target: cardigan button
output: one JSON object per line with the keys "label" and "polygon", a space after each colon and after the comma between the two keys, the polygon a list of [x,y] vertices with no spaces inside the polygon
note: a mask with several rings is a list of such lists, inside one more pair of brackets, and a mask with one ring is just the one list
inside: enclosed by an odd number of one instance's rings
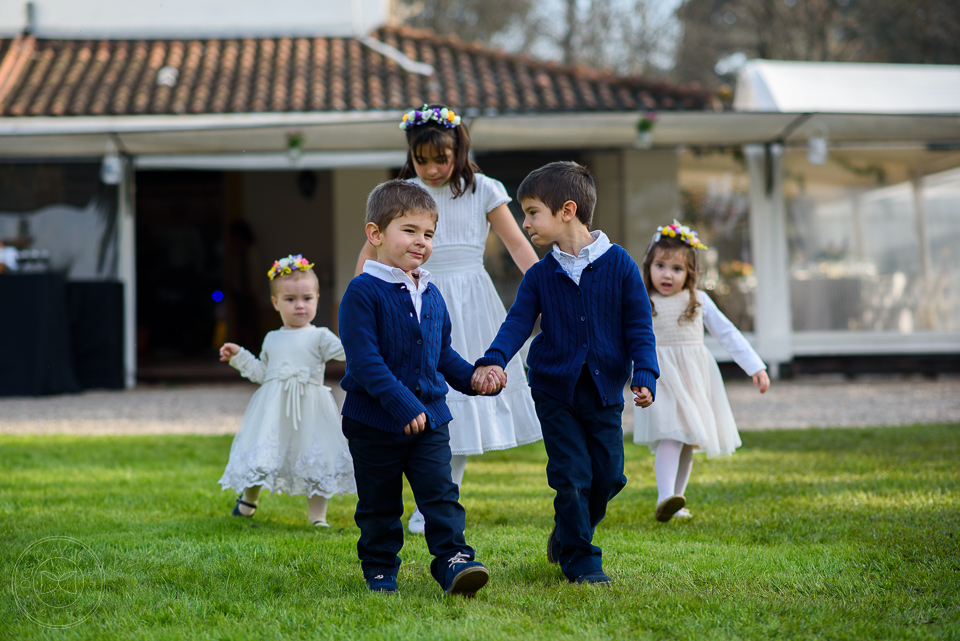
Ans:
{"label": "cardigan button", "polygon": [[418,339],[417,342],[418,345],[422,345],[422,339]]}
{"label": "cardigan button", "polygon": [[581,316],[581,321],[585,321],[585,316]]}
{"label": "cardigan button", "polygon": [[583,343],[583,347],[586,348],[588,347],[588,344],[587,343]]}
{"label": "cardigan button", "polygon": [[599,375],[599,370],[595,370],[595,375]]}
{"label": "cardigan button", "polygon": [[417,368],[415,369],[415,373],[419,374],[421,369]]}

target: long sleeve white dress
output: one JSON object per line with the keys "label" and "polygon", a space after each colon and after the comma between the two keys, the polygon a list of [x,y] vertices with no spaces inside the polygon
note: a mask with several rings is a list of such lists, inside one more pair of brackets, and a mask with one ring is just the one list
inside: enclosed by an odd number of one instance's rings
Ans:
{"label": "long sleeve white dress", "polygon": [[766,368],[764,364],[745,338],[703,291],[697,291],[697,299],[701,304],[693,321],[677,323],[690,301],[687,293],[682,291],[666,298],[655,292],[650,295],[656,311],[653,321],[660,372],[655,401],[649,408],[634,410],[634,443],[648,446],[654,454],[661,439],[669,439],[696,446],[710,458],[732,454],[741,443],[717,363],[704,344],[704,326],[716,338],[745,372],[751,376]]}
{"label": "long sleeve white dress", "polygon": [[226,470],[219,482],[225,491],[228,487],[239,493],[248,487],[261,486],[272,491],[296,495],[331,497],[335,494],[356,493],[353,465],[346,441],[341,431],[339,412],[330,388],[324,385],[325,362],[329,360],[346,360],[338,337],[328,329],[310,325],[299,329],[283,328],[266,334],[259,360],[243,348],[229,363],[250,380],[261,385],[251,398],[233,442]]}
{"label": "long sleeve white dress", "polygon": [[[452,323],[452,347],[467,361],[476,362],[493,341],[506,315],[506,311],[483,264],[484,251],[490,227],[486,214],[511,200],[501,182],[476,173],[476,192],[470,189],[455,199],[448,184],[435,189],[417,178],[410,180],[428,191],[438,204],[439,218],[431,256],[424,266],[431,274],[432,282],[443,295]],[[516,357],[507,364],[508,386],[496,397],[466,396],[450,388],[446,400],[453,417],[450,426],[450,444],[453,455],[474,455],[489,451],[506,449],[543,439],[521,359]]]}

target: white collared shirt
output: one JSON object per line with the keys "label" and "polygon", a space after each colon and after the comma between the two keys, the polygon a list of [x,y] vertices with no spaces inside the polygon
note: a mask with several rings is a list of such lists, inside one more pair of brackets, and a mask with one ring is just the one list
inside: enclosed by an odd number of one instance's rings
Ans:
{"label": "white collared shirt", "polygon": [[401,269],[371,260],[366,260],[363,267],[363,273],[369,274],[383,281],[390,283],[400,283],[405,285],[411,296],[412,301],[419,322],[421,315],[422,295],[430,280],[430,272],[422,268],[418,269],[419,278],[416,282],[405,272]]}
{"label": "white collared shirt", "polygon": [[589,233],[595,239],[592,243],[582,248],[576,257],[561,250],[556,243],[553,247],[553,254],[563,269],[578,285],[584,270],[587,266],[596,260],[612,246],[608,238],[601,230],[595,230]]}

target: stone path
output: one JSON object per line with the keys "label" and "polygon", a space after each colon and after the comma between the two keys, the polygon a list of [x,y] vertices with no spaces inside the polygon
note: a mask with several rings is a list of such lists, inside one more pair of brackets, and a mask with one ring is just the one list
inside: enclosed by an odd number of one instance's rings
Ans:
{"label": "stone path", "polygon": [[[0,434],[231,434],[236,430],[248,401],[257,388],[247,383],[179,386],[143,386],[127,391],[92,391],[75,395],[29,398],[0,398]],[[726,387],[740,430],[823,427],[853,427],[944,422],[960,422],[960,376],[940,376],[934,379],[908,376],[846,379],[828,376],[776,381],[766,395],[759,395],[747,381],[732,381]],[[624,428],[632,430],[632,407],[624,411]],[[333,381],[328,381],[341,401],[342,393]]]}

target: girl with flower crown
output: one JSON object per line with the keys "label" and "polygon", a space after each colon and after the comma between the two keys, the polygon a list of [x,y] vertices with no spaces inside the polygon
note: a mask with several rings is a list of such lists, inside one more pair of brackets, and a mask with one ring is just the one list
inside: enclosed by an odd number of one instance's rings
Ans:
{"label": "girl with flower crown", "polygon": [[257,510],[261,488],[308,497],[308,521],[316,527],[326,527],[327,500],[335,494],[356,493],[352,459],[340,427],[339,411],[330,389],[324,385],[325,362],[329,360],[346,360],[340,339],[328,329],[311,325],[317,311],[319,283],[310,263],[300,255],[290,255],[274,263],[269,272],[271,299],[283,322],[283,327],[266,335],[259,358],[236,344],[226,343],[220,348],[220,360],[228,362],[246,378],[261,385],[251,399],[233,442],[226,470],[218,483],[239,493],[232,516],[252,517]]}
{"label": "girl with flower crown", "polygon": [[[399,125],[408,140],[407,160],[399,176],[426,189],[438,204],[439,216],[431,258],[423,265],[444,297],[452,322],[452,347],[471,363],[482,356],[506,317],[506,311],[483,264],[484,249],[491,227],[504,243],[517,266],[523,273],[539,259],[506,204],[511,200],[500,182],[485,176],[470,158],[470,136],[467,126],[454,111],[443,105],[433,104],[407,112]],[[498,396],[466,396],[451,389],[446,398],[453,418],[450,424],[450,444],[452,452],[452,478],[459,486],[462,482],[467,456],[514,447],[543,439],[521,360],[515,357],[506,368],[509,383]],[[361,251],[356,274],[361,273],[365,261],[377,258],[374,249],[368,242]],[[407,525],[411,532],[423,533],[423,519],[417,509]]]}
{"label": "girl with flower crown", "polygon": [[695,451],[705,452],[708,458],[732,454],[741,443],[717,364],[704,344],[704,327],[714,336],[749,376],[762,395],[770,385],[765,365],[743,336],[703,291],[697,289],[697,249],[706,249],[693,230],[674,221],[672,225],[658,228],[642,264],[642,275],[650,298],[660,371],[656,401],[648,408],[634,410],[634,443],[648,446],[655,455],[655,468],[658,496],[655,518],[663,523],[674,517],[687,518],[693,516],[686,508],[685,490],[692,468],[692,456]]}

